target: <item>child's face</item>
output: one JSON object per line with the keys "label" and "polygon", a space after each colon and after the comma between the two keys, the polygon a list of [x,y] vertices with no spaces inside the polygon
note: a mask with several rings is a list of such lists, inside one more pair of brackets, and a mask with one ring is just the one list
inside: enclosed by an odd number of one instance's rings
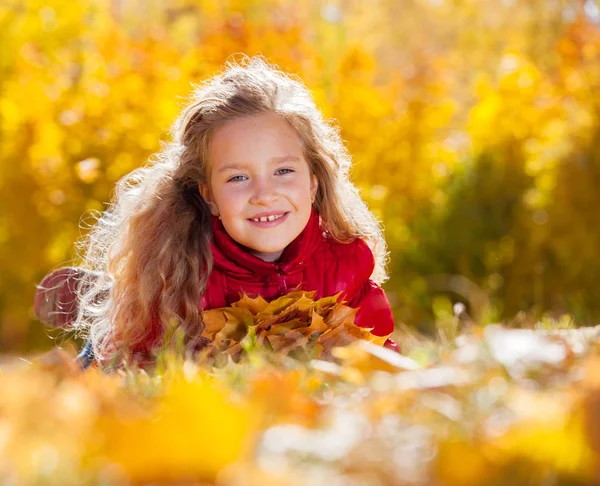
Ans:
{"label": "child's face", "polygon": [[[212,214],[220,216],[225,230],[235,241],[248,248],[252,253],[266,261],[276,261],[287,245],[297,237],[305,227],[310,217],[312,203],[317,191],[317,179],[310,171],[308,163],[304,157],[302,143],[296,131],[284,119],[272,114],[262,114],[230,121],[216,129],[212,137],[209,150],[209,187],[200,184],[200,192],[211,208]],[[263,216],[284,214],[281,218],[271,222],[256,222],[251,220]]]}

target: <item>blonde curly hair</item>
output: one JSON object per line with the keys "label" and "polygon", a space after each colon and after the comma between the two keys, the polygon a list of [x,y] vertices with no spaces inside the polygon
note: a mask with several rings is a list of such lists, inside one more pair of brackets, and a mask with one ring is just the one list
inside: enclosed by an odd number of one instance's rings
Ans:
{"label": "blonde curly hair", "polygon": [[[287,120],[300,135],[310,169],[319,181],[314,207],[321,217],[325,228],[336,241],[347,243],[358,237],[365,240],[375,256],[375,268],[371,278],[379,284],[386,280],[387,247],[378,221],[368,208],[349,178],[351,159],[340,137],[338,127],[324,120],[309,91],[299,78],[283,72],[260,56],[227,62],[223,71],[194,88],[189,100],[171,128],[172,142],[162,144],[162,150],[151,157],[148,164],[133,171],[118,181],[113,199],[108,209],[96,217],[90,232],[77,243],[86,272],[79,286],[79,310],[74,327],[91,338],[97,359],[105,360],[117,351],[129,355],[143,342],[163,340],[168,325],[173,322],[183,330],[189,350],[199,345],[203,328],[199,307],[213,264],[210,246],[212,235],[210,210],[198,191],[199,183],[207,183],[207,153],[212,134],[218,126],[238,118],[271,112]],[[162,326],[158,335],[148,327],[152,318]]]}

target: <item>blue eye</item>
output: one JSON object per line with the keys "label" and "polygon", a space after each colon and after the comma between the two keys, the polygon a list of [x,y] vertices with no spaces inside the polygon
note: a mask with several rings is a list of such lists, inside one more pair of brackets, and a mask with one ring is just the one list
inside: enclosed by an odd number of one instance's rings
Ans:
{"label": "blue eye", "polygon": [[[295,172],[293,169],[287,168],[281,168],[276,171],[276,174],[284,175]],[[246,179],[240,179],[242,178],[246,178],[246,176],[240,175],[231,178],[226,182],[241,182]],[[281,171],[288,171],[282,173]]]}
{"label": "blue eye", "polygon": [[281,168],[283,169],[280,169],[276,172],[284,171],[289,171],[284,174],[285,176],[285,174],[294,172],[294,170],[287,168]]}
{"label": "blue eye", "polygon": [[238,175],[240,176],[235,176],[228,180],[227,182],[241,182],[241,180],[237,178],[245,177],[246,176]]}

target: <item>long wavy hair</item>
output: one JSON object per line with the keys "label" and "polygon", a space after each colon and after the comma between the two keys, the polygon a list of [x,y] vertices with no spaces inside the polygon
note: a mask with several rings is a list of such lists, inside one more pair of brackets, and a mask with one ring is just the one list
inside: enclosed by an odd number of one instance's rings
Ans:
{"label": "long wavy hair", "polygon": [[[107,210],[95,217],[91,230],[77,245],[83,260],[82,268],[88,271],[79,287],[79,310],[75,327],[92,339],[96,357],[102,361],[116,352],[124,352],[128,356],[143,343],[162,344],[168,327],[173,323],[183,329],[188,349],[201,344],[203,327],[199,306],[213,263],[210,247],[212,234],[210,209],[199,193],[199,183],[208,183],[208,145],[216,128],[231,120],[266,113],[273,113],[287,120],[296,130],[303,142],[306,160],[319,182],[314,206],[331,237],[344,244],[358,238],[364,239],[373,251],[376,264],[371,278],[379,284],[386,280],[387,247],[378,221],[368,208],[349,178],[351,158],[339,135],[339,128],[324,120],[309,91],[299,78],[281,71],[260,56],[227,62],[223,71],[194,88],[189,100],[171,128],[172,142],[162,144],[162,150],[151,157],[148,164],[133,171],[118,181],[113,199]],[[159,322],[158,332],[150,328],[150,322]]]}

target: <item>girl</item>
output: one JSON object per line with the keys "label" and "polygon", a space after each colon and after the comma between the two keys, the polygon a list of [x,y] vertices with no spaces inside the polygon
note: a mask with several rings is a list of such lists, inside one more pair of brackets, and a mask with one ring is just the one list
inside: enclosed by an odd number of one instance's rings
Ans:
{"label": "girl", "polygon": [[[380,285],[387,277],[385,267],[387,252],[379,223],[359,195],[348,174],[352,162],[335,128],[324,121],[307,88],[297,79],[276,69],[258,56],[238,63],[228,63],[224,71],[194,90],[192,97],[171,129],[172,139],[149,165],[135,170],[117,183],[116,195],[109,209],[101,215],[87,237],[78,246],[84,250],[82,269],[63,269],[45,277],[36,296],[36,312],[43,322],[52,321],[57,314],[60,325],[70,325],[89,334],[88,350],[101,362],[118,352],[135,359],[148,359],[154,347],[161,345],[167,323],[174,321],[184,330],[186,348],[193,351],[203,347],[201,311],[229,305],[239,299],[241,291],[271,300],[297,288],[316,291],[315,299],[340,293],[349,306],[357,308],[356,325],[372,328],[376,336],[390,335],[394,326],[390,305]],[[397,345],[388,339],[386,347],[398,350]]]}

